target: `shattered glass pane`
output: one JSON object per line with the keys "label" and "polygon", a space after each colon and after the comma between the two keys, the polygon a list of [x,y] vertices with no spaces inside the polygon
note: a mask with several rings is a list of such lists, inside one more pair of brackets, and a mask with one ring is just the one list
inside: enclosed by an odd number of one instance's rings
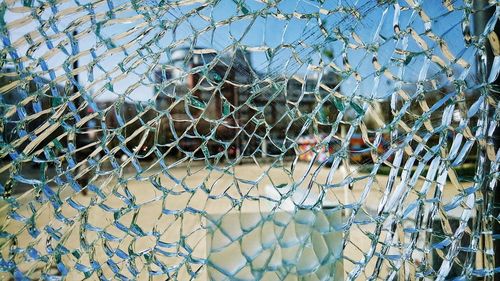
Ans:
{"label": "shattered glass pane", "polygon": [[130,279],[187,280],[384,280],[474,278],[493,277],[500,269],[496,253],[499,227],[497,182],[500,158],[498,143],[500,47],[499,36],[500,5],[494,0],[376,0],[368,1],[342,0],[175,0],[65,0],[61,1],[1,0],[0,5],[0,271],[1,279],[92,280]]}

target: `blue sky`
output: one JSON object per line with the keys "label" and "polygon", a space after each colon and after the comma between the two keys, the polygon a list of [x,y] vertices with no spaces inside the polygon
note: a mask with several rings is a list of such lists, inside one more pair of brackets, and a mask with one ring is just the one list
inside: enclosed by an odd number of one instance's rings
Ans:
{"label": "blue sky", "polygon": [[[346,72],[341,87],[343,94],[379,97],[390,96],[394,87],[403,86],[377,74],[372,62],[374,54],[382,66],[387,66],[392,73],[401,77],[405,84],[417,83],[426,56],[418,55],[399,68],[393,60],[398,58],[397,49],[421,53],[421,49],[414,39],[410,37],[394,40],[394,22],[397,21],[401,29],[411,26],[418,34],[424,34],[426,25],[430,24],[432,32],[445,40],[454,56],[462,56],[466,62],[474,62],[474,48],[466,48],[461,31],[461,22],[464,16],[463,11],[448,11],[440,2],[424,1],[422,8],[431,20],[425,24],[415,9],[405,9],[407,3],[401,3],[400,16],[395,18],[398,8],[394,5],[375,6],[371,1],[328,1],[320,5],[317,1],[285,0],[269,10],[263,2],[252,1],[219,0],[218,5],[205,7],[182,22],[174,31],[171,27],[172,23],[192,11],[204,5],[204,1],[192,1],[192,5],[176,6],[165,4],[161,7],[156,6],[154,1],[146,1],[138,13],[129,1],[113,1],[113,7],[116,11],[114,22],[101,21],[102,25],[99,30],[89,20],[76,22],[81,37],[78,42],[80,51],[91,50],[98,57],[102,55],[97,65],[88,64],[95,60],[90,53],[79,58],[80,65],[92,68],[92,75],[86,72],[80,74],[80,82],[98,96],[95,100],[109,100],[124,94],[135,100],[146,100],[153,97],[153,83],[150,79],[151,69],[169,63],[168,52],[176,42],[186,41],[182,45],[193,45],[215,49],[220,52],[234,44],[247,47],[265,47],[277,52],[271,61],[266,51],[253,49],[251,55],[254,68],[270,77],[295,74],[305,77],[314,76],[311,66],[326,65],[331,61],[322,54],[327,49],[334,54],[333,62],[344,70],[343,56],[347,57],[352,68],[357,71],[362,79],[358,83],[352,74]],[[9,28],[10,41],[14,42],[23,36],[39,27],[35,21],[29,21],[16,28]],[[328,34],[332,34],[337,27],[344,36],[347,44],[360,45],[353,36],[353,31],[367,48],[359,49],[346,48],[343,42],[324,35],[320,29],[319,21]],[[65,17],[57,18],[57,26],[61,32],[78,18],[88,15],[88,10],[72,11]],[[59,76],[65,74],[61,67],[68,57],[58,50],[58,54],[47,60],[46,64]],[[446,60],[434,41],[423,35],[422,39],[427,43],[432,53]],[[27,14],[6,12],[5,20],[8,24],[26,17]],[[49,52],[48,45],[42,44],[31,56],[35,59],[39,59]],[[258,10],[277,15],[296,15],[287,20],[270,15],[251,17]],[[432,62],[423,78],[431,77],[442,70]],[[94,7],[95,14],[108,12],[110,8],[105,2]],[[75,7],[74,3],[66,3],[57,7],[56,15],[62,15],[64,10]],[[328,16],[320,12],[336,10],[340,7],[352,9],[351,13],[338,11]],[[16,48],[20,56],[26,53],[30,44],[22,43]],[[240,18],[231,23],[210,28],[214,24],[230,19],[236,15]],[[48,9],[40,16],[46,20],[54,13]],[[199,33],[194,44],[194,33],[208,27],[210,32]],[[45,28],[48,37],[57,33],[51,28]],[[321,16],[301,19],[300,15],[317,14]],[[92,76],[95,80],[106,78],[103,82],[91,85]],[[118,48],[111,52],[111,48],[127,45],[126,52]],[[296,63],[292,50],[296,51],[296,56],[303,63]],[[288,44],[293,47],[276,49],[281,44]],[[36,61],[32,59],[25,64],[36,66]],[[148,45],[144,43],[154,38],[156,43]],[[355,11],[361,15],[361,20],[352,15]],[[53,41],[55,46],[66,36]],[[465,70],[457,67],[456,76]],[[103,43],[114,43],[97,47],[97,42]],[[458,7],[462,5],[458,0],[454,5]],[[154,20],[148,23],[148,15]],[[135,52],[142,48],[141,55]],[[39,66],[34,71],[42,71]],[[71,52],[70,45],[65,48]],[[167,28],[161,27],[161,21]],[[119,67],[119,62],[126,62]]]}

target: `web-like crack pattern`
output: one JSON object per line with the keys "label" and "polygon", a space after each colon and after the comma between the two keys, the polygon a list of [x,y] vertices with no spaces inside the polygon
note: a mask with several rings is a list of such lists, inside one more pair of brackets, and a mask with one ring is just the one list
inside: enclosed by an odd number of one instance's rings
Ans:
{"label": "web-like crack pattern", "polygon": [[400,280],[426,278],[442,280],[455,277],[469,279],[494,275],[499,266],[495,262],[498,216],[495,194],[500,156],[498,149],[498,74],[500,70],[499,4],[494,1],[408,0],[365,1],[343,0],[180,0],[176,1],[68,0],[2,0],[0,6],[0,273],[3,279],[90,280],[138,279],[179,280]]}

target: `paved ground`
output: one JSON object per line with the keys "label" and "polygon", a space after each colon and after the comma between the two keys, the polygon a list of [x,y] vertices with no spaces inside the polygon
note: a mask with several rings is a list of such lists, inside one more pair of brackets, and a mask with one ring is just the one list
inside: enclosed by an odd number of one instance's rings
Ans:
{"label": "paved ground", "polygon": [[[275,212],[295,214],[294,203],[313,204],[317,201],[317,195],[327,181],[329,185],[324,200],[331,208],[347,205],[350,209],[359,206],[360,212],[355,216],[341,210],[335,214],[330,223],[335,226],[347,242],[343,252],[343,272],[349,272],[356,268],[357,263],[368,259],[368,265],[357,279],[363,280],[372,274],[377,258],[375,253],[370,253],[371,243],[375,243],[376,252],[382,251],[383,241],[390,232],[383,228],[378,240],[369,239],[376,230],[374,219],[381,204],[387,184],[387,176],[377,176],[373,178],[354,172],[350,174],[341,168],[331,175],[329,167],[310,166],[304,162],[295,163],[286,162],[281,165],[264,164],[259,166],[255,164],[238,165],[228,170],[218,169],[207,170],[205,163],[193,163],[188,170],[185,165],[169,170],[169,175],[162,173],[159,164],[137,177],[132,165],[123,170],[122,176],[126,181],[118,182],[116,176],[103,174],[92,181],[99,189],[98,193],[92,191],[85,197],[67,187],[59,193],[59,198],[72,198],[71,204],[67,199],[57,210],[53,204],[36,202],[33,191],[18,197],[21,207],[15,212],[28,218],[31,213],[28,202],[38,210],[33,224],[40,230],[49,226],[56,230],[54,236],[61,236],[58,242],[44,231],[34,240],[23,223],[6,219],[7,207],[2,208],[4,231],[18,234],[16,244],[22,247],[31,246],[41,255],[47,252],[47,245],[64,246],[69,252],[61,257],[68,264],[74,264],[69,270],[69,280],[81,279],[84,275],[75,269],[79,263],[90,268],[90,259],[98,261],[106,277],[113,276],[112,268],[107,263],[106,249],[121,249],[125,253],[138,255],[132,264],[126,264],[117,254],[109,259],[115,262],[121,273],[128,277],[134,277],[126,268],[134,265],[139,273],[135,277],[147,277],[147,269],[156,270],[160,269],[147,256],[158,243],[153,233],[160,233],[163,255],[155,255],[156,259],[172,266],[173,271],[180,267],[179,280],[186,280],[189,271],[196,271],[196,267],[189,267],[182,263],[185,259],[180,255],[189,255],[193,260],[206,258],[208,249],[216,243],[241,234],[245,224],[252,224],[252,220],[261,221],[265,216],[256,217],[251,215],[245,221],[241,218],[225,229],[230,232],[215,242],[216,233],[207,233],[207,217],[230,216],[245,214],[267,214],[279,205]],[[454,185],[447,183],[444,189],[442,204],[449,202],[460,192]],[[45,268],[34,262],[22,262],[21,267],[40,272],[46,272],[55,269]],[[274,201],[289,193],[291,184],[296,184],[294,196],[278,204]],[[115,237],[105,244],[98,238],[102,230]],[[417,197],[417,192],[411,191],[402,205],[409,206]],[[65,223],[54,219],[55,210],[75,223]],[[347,189],[347,184],[341,182],[348,176],[356,178],[352,190]],[[8,257],[8,241],[3,240],[1,250],[4,257]],[[127,227],[133,226],[127,235],[116,225],[117,221]],[[426,198],[433,198],[435,190],[435,184],[430,184]],[[421,190],[426,182],[420,178],[415,185],[414,190]],[[414,264],[406,264],[400,274],[404,274],[414,269]],[[405,239],[405,234],[399,233],[391,241]],[[261,239],[266,236],[266,226],[261,225]],[[353,223],[348,232],[341,228],[346,223]],[[295,233],[299,227],[293,219],[287,222],[294,224]],[[263,279],[273,280],[277,276],[267,275]],[[75,257],[75,250],[81,250],[79,259]],[[251,274],[242,269],[239,274]],[[190,248],[178,244],[180,240]],[[158,276],[158,280],[164,280],[166,276]],[[302,241],[294,235],[295,242]],[[94,273],[89,279],[98,278]],[[406,220],[411,221],[411,212]],[[226,245],[235,244],[226,240]],[[78,206],[82,206],[82,210],[77,212]],[[283,251],[281,259],[287,255]]]}

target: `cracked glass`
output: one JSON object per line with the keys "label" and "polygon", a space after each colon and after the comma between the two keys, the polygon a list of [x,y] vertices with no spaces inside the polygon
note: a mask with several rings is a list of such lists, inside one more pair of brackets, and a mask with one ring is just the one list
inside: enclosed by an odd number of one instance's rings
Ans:
{"label": "cracked glass", "polygon": [[497,183],[500,158],[498,143],[500,47],[499,26],[500,5],[494,0],[378,0],[366,1],[344,0],[49,0],[0,0],[0,275],[2,279],[87,280],[370,280],[492,280],[500,270],[496,254],[499,224]]}

